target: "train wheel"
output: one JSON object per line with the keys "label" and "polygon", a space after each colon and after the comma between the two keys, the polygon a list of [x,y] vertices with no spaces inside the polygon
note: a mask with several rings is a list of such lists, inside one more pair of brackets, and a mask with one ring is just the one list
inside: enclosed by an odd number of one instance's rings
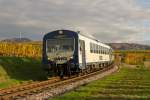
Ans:
{"label": "train wheel", "polygon": [[64,76],[64,72],[62,71],[60,71],[60,77],[62,80]]}
{"label": "train wheel", "polygon": [[66,71],[68,72],[66,72],[68,77],[70,77],[72,73],[71,72],[71,65],[68,61],[66,68],[67,66]]}
{"label": "train wheel", "polygon": [[89,65],[86,71],[86,73],[90,73],[90,67]]}
{"label": "train wheel", "polygon": [[67,74],[69,78],[71,75],[71,71],[70,66],[67,66]]}
{"label": "train wheel", "polygon": [[53,76],[58,76],[58,70],[56,66],[54,67],[53,68]]}

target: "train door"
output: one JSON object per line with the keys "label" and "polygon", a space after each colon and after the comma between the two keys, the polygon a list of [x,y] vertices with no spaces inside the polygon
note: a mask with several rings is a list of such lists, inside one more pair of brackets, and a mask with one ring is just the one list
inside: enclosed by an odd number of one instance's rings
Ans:
{"label": "train door", "polygon": [[80,69],[85,69],[86,67],[86,59],[85,46],[85,41],[83,40],[81,40],[79,41],[80,45],[80,49],[79,47],[80,51],[80,60],[81,66],[82,68]]}

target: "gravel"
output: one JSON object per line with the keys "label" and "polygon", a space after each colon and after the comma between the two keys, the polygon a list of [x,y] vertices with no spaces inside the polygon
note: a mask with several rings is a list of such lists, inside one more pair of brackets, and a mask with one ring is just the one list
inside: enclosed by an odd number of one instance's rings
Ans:
{"label": "gravel", "polygon": [[57,96],[65,93],[69,91],[73,90],[78,87],[89,83],[93,81],[98,80],[117,71],[118,69],[117,65],[116,67],[115,65],[113,68],[108,71],[103,72],[97,75],[92,76],[88,78],[78,81],[64,85],[56,87],[57,88],[52,88],[44,90],[38,93],[35,93],[34,95],[34,93],[22,98],[19,99],[22,100],[47,100],[55,96]]}

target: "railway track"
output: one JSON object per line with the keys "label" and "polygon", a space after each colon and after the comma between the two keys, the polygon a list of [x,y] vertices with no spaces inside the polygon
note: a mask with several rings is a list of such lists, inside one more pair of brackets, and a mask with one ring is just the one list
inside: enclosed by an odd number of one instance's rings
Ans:
{"label": "railway track", "polygon": [[55,88],[59,86],[65,85],[71,83],[81,80],[86,79],[84,78],[92,77],[94,75],[99,74],[112,68],[113,68],[114,65],[112,65],[104,69],[100,70],[98,70],[94,72],[87,74],[77,77],[73,76],[69,78],[63,79],[63,80],[58,77],[54,77],[48,80],[40,82],[37,82],[25,85],[12,88],[11,88],[0,90],[0,100],[15,100],[17,99],[26,97],[28,95],[32,95],[43,91],[49,89]]}
{"label": "railway track", "polygon": [[20,96],[24,93],[29,93],[30,91],[33,92],[32,89],[42,86],[54,83],[60,81],[60,78],[58,77],[53,77],[48,80],[40,82],[33,82],[30,84],[25,84],[18,86],[10,88],[8,88],[0,90],[0,100],[8,100],[15,97],[15,96],[20,95]]}

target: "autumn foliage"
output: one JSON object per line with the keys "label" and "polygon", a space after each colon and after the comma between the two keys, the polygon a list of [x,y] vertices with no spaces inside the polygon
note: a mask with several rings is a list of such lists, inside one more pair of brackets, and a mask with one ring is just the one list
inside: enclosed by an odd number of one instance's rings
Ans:
{"label": "autumn foliage", "polygon": [[140,50],[136,51],[137,50],[133,51],[115,51],[114,55],[115,54],[116,55],[120,55],[122,59],[122,62],[129,64],[133,64],[134,65],[139,64],[143,64],[144,62],[144,60],[149,59],[150,59],[150,50]]}
{"label": "autumn foliage", "polygon": [[42,45],[38,43],[20,43],[6,42],[1,42],[0,45],[0,55],[3,56],[10,56],[25,57],[32,57],[34,58],[41,57],[41,54],[42,50],[41,52],[42,46]]}
{"label": "autumn foliage", "polygon": [[143,64],[144,59],[144,55],[143,54],[129,53],[126,55],[125,62],[125,63],[132,64]]}

